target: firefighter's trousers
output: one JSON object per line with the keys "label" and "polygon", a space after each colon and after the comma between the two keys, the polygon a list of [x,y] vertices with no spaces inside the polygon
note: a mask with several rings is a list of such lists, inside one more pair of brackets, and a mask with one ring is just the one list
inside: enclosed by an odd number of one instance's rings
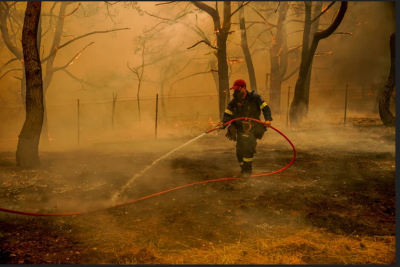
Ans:
{"label": "firefighter's trousers", "polygon": [[242,169],[242,173],[252,173],[252,165],[254,153],[256,153],[256,144],[257,146],[256,138],[254,135],[253,131],[248,132],[244,132],[240,130],[237,131],[237,136],[236,153],[239,164],[240,165]]}

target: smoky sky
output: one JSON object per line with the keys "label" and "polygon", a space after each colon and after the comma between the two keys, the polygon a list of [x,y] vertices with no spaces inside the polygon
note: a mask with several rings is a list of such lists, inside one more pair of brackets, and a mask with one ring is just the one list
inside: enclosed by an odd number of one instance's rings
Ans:
{"label": "smoky sky", "polygon": [[[216,94],[216,87],[210,71],[209,59],[214,57],[213,50],[204,44],[200,44],[191,49],[186,49],[202,39],[193,29],[197,26],[211,42],[215,42],[212,19],[207,13],[201,12],[188,2],[180,2],[167,5],[155,5],[159,2],[138,2],[141,12],[127,2],[114,5],[107,10],[103,2],[82,2],[81,7],[72,15],[65,18],[64,30],[61,44],[89,32],[128,28],[114,32],[94,34],[76,41],[59,51],[54,66],[62,66],[80,52],[82,52],[66,70],[86,83],[78,82],[62,71],[55,74],[46,97],[49,102],[102,99],[111,99],[113,91],[121,98],[136,98],[138,86],[137,75],[127,67],[136,68],[141,72],[142,59],[146,64],[157,62],[144,67],[140,97],[153,97],[163,89],[163,93],[173,95]],[[381,82],[382,78],[387,76],[390,65],[389,38],[395,29],[394,4],[389,2],[349,2],[347,13],[337,31],[348,34],[334,34],[326,39],[320,41],[317,53],[332,52],[314,59],[311,86],[316,88],[321,85],[340,86],[346,83],[370,87]],[[266,24],[258,23],[248,28],[247,33],[249,44],[255,42],[251,48],[259,91],[265,90],[265,74],[270,72],[270,58],[265,43],[271,44],[271,34],[267,31],[260,35],[261,41],[254,41],[261,31],[267,30]],[[2,102],[20,104],[20,81],[13,76],[20,77],[22,72],[17,71],[5,76],[0,82],[2,90],[0,93]],[[242,49],[237,45],[240,41],[240,32],[237,13],[231,18],[233,32],[228,39],[228,59],[244,59]],[[41,51],[48,55],[53,39],[52,26],[47,15],[54,2],[43,2],[42,29],[50,28],[49,32],[43,37]],[[244,61],[230,65],[230,83],[238,78],[249,79]],[[321,17],[319,29],[327,28],[341,4],[337,3]],[[251,8],[245,6],[245,17],[247,22],[264,21]],[[252,2],[251,6],[256,9],[276,8],[279,2]],[[288,37],[287,42],[289,47],[301,44],[302,33],[298,32]],[[13,56],[3,44],[0,54],[0,64],[3,64]],[[286,30],[288,34],[302,29],[303,23],[288,23]],[[292,56],[288,69],[288,73],[300,65],[300,56]],[[283,83],[282,87],[294,86],[298,75],[296,73],[292,78]],[[144,58],[140,47],[140,38],[147,39]],[[22,2],[17,5],[22,19],[26,3]],[[172,19],[186,12],[177,22],[161,23],[167,19]],[[273,14],[268,17],[269,23],[276,23],[277,15]],[[289,9],[288,18],[303,19],[303,15],[294,16]],[[21,68],[21,64],[16,62],[8,68]],[[77,6],[73,4],[68,7],[67,11],[71,11]],[[54,14],[58,14],[59,4],[54,7]],[[232,10],[237,9],[237,3],[233,1]],[[90,42],[96,42],[82,51]],[[221,1],[219,8],[221,14],[223,5]],[[324,2],[324,8],[331,2]],[[267,11],[259,11],[266,16]],[[295,5],[302,2],[290,2]],[[21,35],[21,29],[16,36]]]}

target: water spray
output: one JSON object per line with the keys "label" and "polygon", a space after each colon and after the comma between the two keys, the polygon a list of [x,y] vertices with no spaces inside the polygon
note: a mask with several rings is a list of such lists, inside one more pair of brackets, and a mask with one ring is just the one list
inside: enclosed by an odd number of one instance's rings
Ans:
{"label": "water spray", "polygon": [[[140,201],[146,199],[163,194],[176,190],[195,185],[216,182],[228,181],[233,180],[242,180],[242,178],[231,177],[233,178],[223,178],[212,180],[202,181],[184,185],[173,188],[150,195],[140,198],[136,199],[120,204],[96,210],[83,212],[57,213],[44,213],[26,212],[7,209],[0,207],[0,211],[9,213],[32,216],[65,216],[80,215],[89,214],[115,208],[120,207]],[[134,176],[128,181],[126,185],[121,188],[117,193],[113,195],[112,200],[113,201],[137,178],[143,174],[147,170],[152,166],[172,153],[177,150],[198,139],[208,133],[212,132],[216,130],[218,131],[222,128],[228,125],[232,122],[239,120],[248,120],[254,121],[258,123],[265,124],[261,121],[256,119],[245,117],[241,117],[229,121],[220,126],[213,128],[173,150],[161,157],[156,160],[150,165],[145,168],[139,173]],[[292,147],[293,151],[293,157],[291,161],[284,167],[276,171],[262,174],[251,175],[250,178],[272,175],[281,172],[289,167],[295,161],[296,155],[296,150],[293,144],[286,135],[285,135],[277,129],[272,126],[268,126],[277,132],[285,138],[289,142]]]}
{"label": "water spray", "polygon": [[132,183],[135,180],[139,177],[145,172],[158,162],[165,158],[174,152],[180,149],[198,139],[206,134],[207,133],[204,133],[191,140],[169,152],[156,160],[151,164],[146,167],[141,171],[133,176],[120,190],[113,195],[111,199],[111,203],[115,204],[117,200],[117,199],[125,189],[129,187]]}

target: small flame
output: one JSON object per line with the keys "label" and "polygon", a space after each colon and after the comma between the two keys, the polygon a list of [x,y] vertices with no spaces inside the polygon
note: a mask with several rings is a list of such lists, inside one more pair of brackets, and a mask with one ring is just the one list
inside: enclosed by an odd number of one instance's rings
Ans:
{"label": "small flame", "polygon": [[333,53],[333,51],[328,51],[330,52],[326,52],[313,55],[315,56],[321,56],[328,55]]}
{"label": "small flame", "polygon": [[233,64],[241,62],[243,62],[243,59],[237,59],[235,60],[227,60],[228,63]]}

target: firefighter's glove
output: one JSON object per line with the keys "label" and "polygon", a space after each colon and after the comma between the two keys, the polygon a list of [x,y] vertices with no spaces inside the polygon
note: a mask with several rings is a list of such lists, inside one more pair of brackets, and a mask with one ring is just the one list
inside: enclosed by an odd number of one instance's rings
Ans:
{"label": "firefighter's glove", "polygon": [[218,131],[225,128],[223,124],[223,122],[219,122],[215,128],[217,131]]}
{"label": "firefighter's glove", "polygon": [[265,121],[264,122],[264,126],[266,127],[270,127],[271,125],[271,121],[267,120]]}
{"label": "firefighter's glove", "polygon": [[235,142],[237,139],[236,130],[235,126],[231,124],[228,128],[227,131],[226,135],[225,135],[229,140],[233,140]]}

